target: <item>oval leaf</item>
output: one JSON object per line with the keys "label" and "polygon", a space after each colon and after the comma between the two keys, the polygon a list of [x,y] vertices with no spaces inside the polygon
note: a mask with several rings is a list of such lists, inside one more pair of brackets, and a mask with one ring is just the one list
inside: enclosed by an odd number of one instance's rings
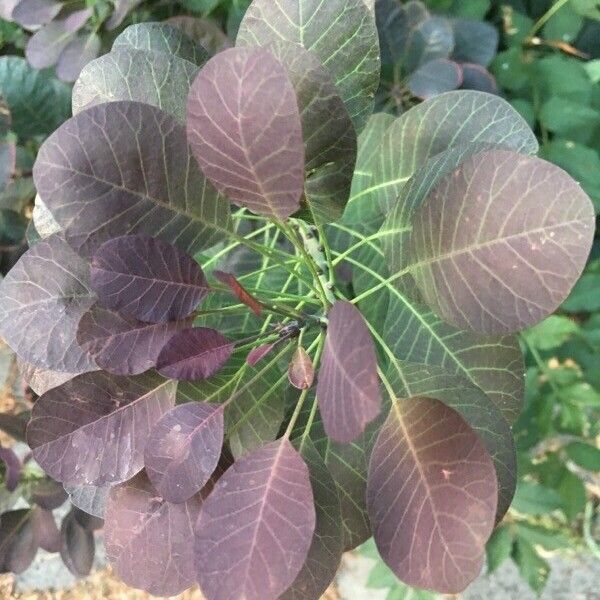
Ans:
{"label": "oval leaf", "polygon": [[288,372],[288,379],[293,386],[301,390],[310,388],[312,386],[314,379],[314,368],[312,360],[303,347],[299,346],[296,350],[289,365]]}
{"label": "oval leaf", "polygon": [[[234,597],[242,597],[248,600],[275,600],[292,585],[306,560],[315,527],[315,512],[308,468],[289,441],[284,439],[272,443],[236,461],[217,483],[213,491],[203,505],[196,525],[195,556],[197,577],[201,590],[208,600],[224,600]],[[228,523],[228,534],[223,536],[223,522]]]}
{"label": "oval leaf", "polygon": [[110,563],[117,574],[126,584],[158,596],[173,596],[194,585],[194,551],[193,530],[200,504],[196,497],[183,504],[172,504],[161,499],[143,473],[132,480],[111,489],[107,506],[104,531],[107,556]]}
{"label": "oval leaf", "polygon": [[31,500],[43,509],[52,510],[59,508],[64,503],[67,498],[66,492],[61,484],[49,478],[46,478],[39,483],[32,489],[31,496]]}
{"label": "oval leaf", "polygon": [[330,310],[327,334],[317,385],[317,396],[326,434],[334,440],[343,443],[351,442],[363,432],[368,423],[374,420],[380,412],[381,399],[377,374],[377,362],[374,345],[363,317],[356,307],[348,302],[338,300]]}
{"label": "oval leaf", "polygon": [[275,348],[276,344],[265,344],[254,348],[249,352],[246,361],[249,366],[254,366],[264,358]]}
{"label": "oval leaf", "polygon": [[103,519],[105,515],[106,505],[111,486],[74,485],[68,484],[64,484],[65,491],[69,494],[69,498],[72,504],[86,513],[94,516],[98,518]]}
{"label": "oval leaf", "polygon": [[27,440],[38,463],[52,478],[65,483],[101,486],[105,484],[125,481],[137,473],[143,466],[143,453],[147,437],[153,425],[175,404],[176,383],[152,374],[130,377],[110,376],[100,372],[80,376],[44,394],[35,404],[27,431]]}
{"label": "oval leaf", "polygon": [[25,52],[26,57],[30,64],[37,69],[42,69],[50,67],[57,63],[61,54],[73,37],[73,34],[67,31],[63,22],[53,22],[43,27],[39,30],[28,40]]}
{"label": "oval leaf", "polygon": [[78,114],[65,123],[44,142],[34,166],[34,178],[39,194],[58,223],[66,233],[66,238],[77,252],[89,257],[104,241],[127,234],[135,233],[158,237],[192,254],[217,242],[229,224],[228,207],[204,178],[195,165],[187,144],[185,130],[174,118],[155,107],[140,103],[119,101],[94,106]]}
{"label": "oval leaf", "polygon": [[416,96],[422,99],[428,99],[441,93],[453,90],[461,86],[462,82],[462,72],[460,66],[456,63],[447,59],[436,59],[426,63],[413,72],[408,80],[408,85],[411,92]]}
{"label": "oval leaf", "polygon": [[414,398],[396,402],[380,432],[371,456],[367,494],[368,509],[377,546],[384,560],[401,580],[409,585],[452,594],[462,591],[480,573],[485,553],[485,544],[493,531],[496,508],[497,486],[492,461],[478,438],[457,413],[438,401],[427,398]]}
{"label": "oval leaf", "polygon": [[45,510],[39,507],[33,510],[32,520],[36,538],[40,547],[48,552],[54,553],[60,551],[61,547],[61,535],[53,515],[51,511]]}
{"label": "oval leaf", "polygon": [[0,334],[21,358],[40,367],[72,373],[93,370],[97,367],[76,342],[76,330],[80,317],[95,303],[95,298],[89,286],[89,265],[77,256],[61,237],[53,235],[38,243],[24,254],[0,284]]}
{"label": "oval leaf", "polygon": [[14,492],[18,485],[20,478],[22,466],[21,460],[19,458],[11,448],[6,448],[0,445],[0,461],[4,463],[4,483],[8,492]]}
{"label": "oval leaf", "polygon": [[223,405],[196,402],[177,406],[164,415],[151,430],[145,450],[145,466],[148,477],[160,495],[168,502],[183,503],[204,487],[217,466],[221,453],[224,435]]}
{"label": "oval leaf", "polygon": [[140,374],[155,367],[161,350],[174,334],[191,326],[192,319],[157,324],[141,322],[135,319],[123,316],[116,312],[104,309],[96,305],[81,318],[77,332],[77,341],[85,351],[89,353],[100,368],[110,373],[118,375],[133,375]]}
{"label": "oval leaf", "polygon": [[38,547],[33,520],[33,511],[26,509],[3,512],[0,524],[0,572],[4,573],[9,572],[20,574],[30,566],[37,552]]}
{"label": "oval leaf", "polygon": [[304,185],[304,154],[300,116],[292,85],[283,66],[267,50],[236,48],[224,51],[209,61],[199,74],[191,88],[188,103],[188,135],[193,152],[204,173],[218,189],[227,194],[232,201],[248,208],[258,214],[283,220],[298,210]]}
{"label": "oval leaf", "polygon": [[71,572],[77,577],[84,577],[89,574],[93,565],[95,553],[95,544],[93,532],[88,530],[80,525],[75,517],[75,513],[71,511],[63,521],[61,528],[61,542],[60,553],[64,563]]}
{"label": "oval leaf", "polygon": [[68,44],[60,55],[56,71],[58,76],[62,81],[73,82],[77,79],[84,66],[97,57],[101,49],[101,39],[96,33],[83,33],[79,35]]}
{"label": "oval leaf", "polygon": [[538,322],[556,309],[567,296],[585,266],[593,238],[595,219],[592,203],[576,182],[563,170],[545,161],[502,150],[493,150],[480,153],[468,159],[455,171],[442,179],[415,213],[410,246],[411,272],[427,304],[444,319],[457,326],[490,333],[518,331]]}
{"label": "oval leaf", "polygon": [[217,279],[229,287],[237,298],[241,302],[247,306],[258,316],[260,316],[262,312],[262,304],[244,288],[234,275],[216,270],[212,273]]}
{"label": "oval leaf", "polygon": [[101,305],[145,322],[160,323],[182,319],[191,314],[208,292],[209,288],[201,268],[194,259],[174,246],[159,239],[136,235],[128,235],[107,241],[94,254],[91,266],[91,284],[97,294]]}
{"label": "oval leaf", "polygon": [[62,3],[51,0],[20,0],[14,8],[10,18],[24,27],[34,29],[53,20],[58,15],[62,8]]}
{"label": "oval leaf", "polygon": [[174,379],[190,381],[209,378],[222,368],[233,352],[234,344],[230,342],[216,330],[205,328],[197,328],[182,331],[173,336],[162,349],[157,362],[157,369],[162,375]]}
{"label": "oval leaf", "polygon": [[489,93],[496,94],[498,90],[495,78],[483,67],[477,64],[463,63],[461,65],[463,76],[462,88],[467,89],[476,90]]}

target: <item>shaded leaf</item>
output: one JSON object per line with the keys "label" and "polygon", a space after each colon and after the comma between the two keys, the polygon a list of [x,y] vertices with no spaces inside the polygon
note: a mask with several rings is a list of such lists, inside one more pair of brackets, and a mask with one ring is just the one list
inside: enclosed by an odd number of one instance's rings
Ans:
{"label": "shaded leaf", "polygon": [[19,483],[22,465],[21,461],[11,448],[0,445],[0,461],[4,463],[4,485],[9,492],[14,492]]}
{"label": "shaded leaf", "polygon": [[37,506],[34,510],[31,518],[35,532],[35,536],[40,547],[48,552],[54,553],[60,551],[61,547],[61,535],[53,515],[51,511],[45,510]]}
{"label": "shaded leaf", "polygon": [[304,184],[304,158],[301,121],[292,85],[283,66],[267,50],[247,48],[228,49],[210,60],[200,72],[191,88],[188,103],[188,135],[193,152],[204,173],[219,190],[225,193],[234,202],[248,208],[258,214],[283,220],[297,211]]}
{"label": "shaded leaf", "polygon": [[179,504],[187,501],[204,487],[217,467],[223,443],[224,431],[223,406],[198,402],[181,405],[170,410],[155,424],[149,435],[145,451],[145,468],[150,481],[164,500]]}
{"label": "shaded leaf", "polygon": [[96,305],[81,318],[77,332],[77,341],[101,369],[117,375],[137,375],[155,367],[161,350],[174,334],[190,327],[192,323],[191,319],[156,324],[143,322],[100,307]]}
{"label": "shaded leaf", "polygon": [[215,330],[206,328],[194,328],[175,333],[165,345],[159,355],[157,362],[157,369],[162,375],[174,379],[191,381],[208,378],[218,372],[228,360],[234,350],[234,344]]}
{"label": "shaded leaf", "polygon": [[[219,600],[241,595],[249,600],[275,600],[293,583],[306,559],[315,527],[315,511],[308,469],[300,456],[286,439],[272,443],[235,462],[217,483],[213,491],[202,506],[196,527],[195,548],[196,577],[207,600]],[[222,536],[222,522],[224,518],[229,524],[229,535]]]}
{"label": "shaded leaf", "polygon": [[395,402],[375,444],[370,462],[367,500],[376,543],[382,557],[400,579],[408,584],[445,593],[458,593],[479,575],[483,563],[485,544],[493,529],[496,510],[497,485],[493,464],[482,443],[457,413],[438,401],[423,397]]}
{"label": "shaded leaf", "polygon": [[254,0],[243,18],[237,37],[237,45],[262,45],[282,41],[299,44],[315,55],[330,72],[358,132],[362,130],[372,110],[374,96],[379,84],[379,44],[374,16],[362,0],[329,0],[325,3],[314,0],[285,0],[275,3],[270,0]]}
{"label": "shaded leaf", "polygon": [[179,28],[189,37],[199,43],[213,55],[233,45],[227,36],[215,22],[209,19],[197,18],[187,15],[178,15],[167,19],[166,23]]}
{"label": "shaded leaf", "polygon": [[93,532],[86,529],[79,524],[76,519],[73,512],[70,512],[62,522],[61,531],[61,542],[60,553],[64,563],[67,567],[75,576],[80,577],[86,576],[90,573],[93,563],[95,552],[95,544]]}
{"label": "shaded leaf", "polygon": [[29,419],[29,415],[27,411],[16,415],[0,412],[0,430],[7,434],[18,441],[24,441],[25,437],[26,426]]}
{"label": "shaded leaf", "polygon": [[78,321],[96,300],[89,286],[89,265],[77,256],[61,237],[53,235],[38,243],[24,254],[0,284],[0,292],[2,299],[0,314],[0,333],[21,358],[37,366],[73,373],[94,370],[96,366],[78,345],[75,338]]}
{"label": "shaded leaf", "polygon": [[137,7],[141,2],[141,0],[115,0],[115,6],[114,10],[108,19],[106,25],[109,30],[116,29],[125,19],[130,11]]}
{"label": "shaded leaf", "polygon": [[565,447],[565,451],[568,458],[584,469],[595,472],[600,471],[600,449],[593,445],[582,442],[575,441],[570,443]]}
{"label": "shaded leaf", "polygon": [[495,94],[498,93],[498,90],[495,78],[483,67],[477,64],[463,63],[461,65],[463,76],[463,80],[462,85],[463,89],[477,90],[483,92]]}
{"label": "shaded leaf", "polygon": [[474,63],[487,67],[491,62],[495,56],[498,48],[499,39],[498,30],[492,25],[481,20],[458,19],[451,22],[455,40],[454,50],[451,57],[458,62]]}
{"label": "shaded leaf", "polygon": [[562,504],[561,498],[554,489],[536,483],[525,481],[519,481],[513,503],[513,508],[520,513],[537,515],[546,514],[561,508]]}
{"label": "shaded leaf", "polygon": [[94,254],[91,266],[91,284],[98,296],[101,305],[140,320],[153,323],[164,323],[185,318],[191,314],[208,292],[209,288],[201,268],[193,258],[176,247],[159,239],[137,235],[127,235],[110,240],[104,243]]}
{"label": "shaded leaf", "polygon": [[64,503],[67,498],[67,494],[61,484],[49,478],[46,478],[34,486],[31,493],[31,500],[45,510],[53,510],[59,508]]}
{"label": "shaded leaf", "polygon": [[542,558],[538,554],[533,546],[526,540],[522,538],[517,538],[512,556],[514,561],[517,566],[522,577],[532,589],[539,593],[544,589],[550,572],[550,565]]}
{"label": "shaded leaf", "polygon": [[448,58],[454,47],[454,38],[452,28],[448,20],[442,17],[433,16],[422,21],[415,26],[411,31],[407,39],[403,63],[407,71],[411,72],[430,61],[441,58]]}
{"label": "shaded leaf", "polygon": [[81,71],[85,65],[98,56],[101,49],[101,38],[95,33],[88,34],[84,33],[79,35],[67,45],[59,57],[56,71],[59,78],[64,81],[69,82],[74,82],[78,77]]}
{"label": "shaded leaf", "polygon": [[509,525],[504,525],[497,528],[493,533],[486,546],[486,552],[488,573],[494,572],[504,561],[510,557],[513,548],[514,540],[514,536]]}
{"label": "shaded leaf", "polygon": [[377,417],[380,411],[381,399],[377,374],[377,362],[374,346],[370,334],[358,309],[348,302],[337,301],[328,314],[329,322],[317,386],[317,396],[326,433],[335,441],[346,443],[356,439],[364,430],[367,424]]}
{"label": "shaded leaf", "polygon": [[81,72],[73,89],[73,110],[75,114],[91,106],[117,100],[129,100],[141,102],[155,106],[170,114],[183,123],[185,121],[187,98],[190,87],[199,69],[197,65],[187,60],[163,53],[158,53],[123,46],[87,64]]}
{"label": "shaded leaf", "polygon": [[454,62],[444,58],[440,58],[427,62],[412,73],[408,80],[408,85],[411,92],[416,96],[422,99],[428,99],[441,93],[453,90],[459,87],[462,83],[462,72],[460,66]]}
{"label": "shaded leaf", "polygon": [[[415,213],[411,243],[411,272],[424,299],[434,311],[452,324],[489,333],[517,331],[539,321],[555,310],[566,297],[585,266],[594,230],[594,213],[592,203],[575,181],[559,168],[540,159],[527,157],[503,150],[494,150],[480,153],[468,159],[456,170],[442,179]],[[436,239],[435,250],[427,240]],[[450,224],[447,219],[448,213],[455,216]],[[493,202],[494,210],[488,210]]]}
{"label": "shaded leaf", "polygon": [[80,376],[44,394],[35,404],[27,431],[27,440],[33,451],[35,459],[48,474],[58,481],[71,484],[91,484],[97,486],[124,481],[136,474],[143,466],[143,454],[146,438],[153,425],[174,405],[176,384],[150,373],[134,377],[116,377],[99,372]]}
{"label": "shaded leaf", "polygon": [[10,572],[19,574],[27,569],[35,557],[38,547],[32,520],[32,512],[28,509],[21,509],[2,513],[0,524],[0,573]]}
{"label": "shaded leaf", "polygon": [[310,357],[302,346],[300,346],[296,349],[288,368],[288,378],[291,384],[296,388],[301,390],[310,388],[312,386],[314,379],[314,367]]}
{"label": "shaded leaf", "polygon": [[106,240],[132,233],[155,236],[192,254],[217,242],[229,225],[228,207],[195,167],[188,147],[184,128],[171,117],[159,109],[141,103],[120,101],[94,106],[76,115],[49,137],[41,147],[34,169],[34,179],[40,196],[66,234],[67,240],[81,254],[89,256]]}
{"label": "shaded leaf", "polygon": [[228,286],[239,300],[246,305],[258,316],[260,316],[262,312],[262,304],[244,288],[234,275],[217,270],[212,273],[218,280]]}

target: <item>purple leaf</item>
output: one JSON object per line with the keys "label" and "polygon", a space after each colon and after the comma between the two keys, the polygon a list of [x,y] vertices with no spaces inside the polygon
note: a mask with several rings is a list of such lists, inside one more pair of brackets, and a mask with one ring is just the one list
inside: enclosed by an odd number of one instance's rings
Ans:
{"label": "purple leaf", "polygon": [[95,550],[95,544],[93,532],[81,526],[76,519],[74,513],[70,512],[63,520],[60,533],[61,539],[60,553],[64,563],[73,574],[78,577],[83,577],[89,574],[93,565]]}
{"label": "purple leaf", "polygon": [[463,89],[471,89],[494,94],[498,93],[497,85],[494,76],[487,71],[483,66],[477,64],[467,63],[462,63],[463,81],[462,85]]}
{"label": "purple leaf", "polygon": [[[202,506],[196,527],[195,549],[197,578],[201,589],[207,600],[226,600],[230,598],[244,598],[248,600],[274,600],[293,584],[306,559],[315,527],[315,511],[308,469],[300,456],[286,439],[281,439],[249,454],[234,463],[217,483],[214,489]],[[225,536],[223,525],[227,524]]]}
{"label": "purple leaf", "polygon": [[209,288],[201,268],[191,257],[174,246],[159,239],[136,235],[128,235],[107,241],[94,254],[91,269],[91,283],[98,296],[101,305],[146,322],[161,323],[182,319],[191,314],[208,292]]}
{"label": "purple leaf", "polygon": [[63,384],[77,376],[80,373],[71,373],[55,371],[38,367],[17,358],[17,363],[19,367],[19,371],[24,382],[39,396],[53,388]]}
{"label": "purple leaf", "polygon": [[196,496],[184,504],[172,504],[163,500],[152,487],[144,473],[131,480],[110,490],[104,531],[106,550],[109,561],[118,576],[127,584],[158,596],[169,596],[177,594],[195,584],[193,528],[199,511],[200,502]]}
{"label": "purple leaf", "polygon": [[209,378],[220,370],[228,360],[234,350],[234,344],[229,341],[216,330],[206,328],[186,329],[174,335],[162,349],[157,362],[157,370],[163,375],[172,379],[192,381]]}
{"label": "purple leaf", "polygon": [[567,296],[585,266],[593,238],[595,221],[592,203],[580,186],[565,171],[546,161],[504,150],[481,151],[467,159],[456,170],[442,178],[415,212],[410,243],[411,272],[425,301],[442,318],[455,326],[490,333],[514,332],[536,323],[554,311]]}
{"label": "purple leaf", "polygon": [[298,210],[304,186],[304,152],[300,116],[293,87],[283,66],[266,50],[254,48],[233,48],[219,53],[204,66],[191,88],[188,103],[188,137],[195,156],[206,176],[235,203],[247,207],[255,213],[283,220]]}
{"label": "purple leaf", "polygon": [[38,546],[32,521],[32,512],[28,509],[4,512],[0,521],[0,573],[11,572],[19,575],[29,567],[36,555]]}
{"label": "purple leaf", "polygon": [[497,52],[499,40],[499,36],[497,28],[491,24],[483,21],[462,19],[457,19],[452,22],[455,41],[452,58],[459,62],[477,63],[485,67],[490,64]]}
{"label": "purple leaf", "polygon": [[377,546],[384,560],[401,580],[409,585],[451,594],[461,592],[480,573],[485,553],[485,545],[494,527],[498,489],[494,467],[490,457],[476,434],[457,413],[437,400],[419,397],[396,401],[378,436],[370,460],[367,496],[368,510]]}
{"label": "purple leaf", "polygon": [[249,353],[246,359],[247,365],[254,366],[264,358],[276,347],[276,343],[267,344],[261,345],[252,349]]}
{"label": "purple leaf", "polygon": [[229,287],[237,298],[241,302],[247,306],[258,316],[260,316],[263,308],[261,303],[244,288],[234,275],[216,269],[213,273],[214,277]]}
{"label": "purple leaf", "polygon": [[52,0],[21,0],[14,8],[12,12],[11,19],[26,28],[30,29],[38,27],[53,20],[59,13],[62,8],[62,2],[56,2]]}
{"label": "purple leaf", "polygon": [[90,354],[101,369],[117,375],[137,375],[155,367],[162,348],[175,333],[191,326],[193,319],[188,319],[158,324],[142,322],[96,305],[81,318],[77,333],[77,340],[83,349]]}
{"label": "purple leaf", "polygon": [[69,42],[59,57],[56,72],[58,76],[62,81],[69,82],[73,82],[77,79],[83,68],[86,64],[98,56],[101,48],[101,39],[97,34],[93,33],[90,34],[82,33]]}
{"label": "purple leaf", "polygon": [[29,419],[29,412],[23,412],[16,415],[0,412],[0,430],[7,434],[18,441],[25,441],[26,426]]}
{"label": "purple leaf", "polygon": [[36,539],[40,547],[48,552],[52,553],[59,552],[61,548],[61,535],[53,515],[51,511],[45,510],[37,506],[33,511],[32,517],[31,517]]}
{"label": "purple leaf", "polygon": [[20,478],[22,465],[21,461],[11,448],[6,448],[0,445],[0,461],[4,462],[5,470],[5,479],[4,483],[6,488],[9,492],[13,492],[18,486]]}
{"label": "purple leaf", "polygon": [[106,504],[111,486],[74,485],[64,484],[65,491],[69,494],[69,498],[72,504],[83,511],[98,518],[103,519],[105,514]]}
{"label": "purple leaf", "polygon": [[67,498],[67,494],[61,484],[49,478],[47,478],[36,484],[32,491],[31,500],[45,510],[53,510],[62,506]]}
{"label": "purple leaf", "polygon": [[314,367],[311,359],[304,348],[299,346],[296,350],[289,365],[288,372],[288,379],[293,386],[301,390],[310,388],[312,386],[314,379]]}
{"label": "purple leaf", "polygon": [[180,405],[167,412],[156,424],[151,431],[145,448],[145,466],[148,477],[160,495],[168,502],[184,503],[205,486],[218,464],[224,439],[224,428],[223,405],[197,402]]}
{"label": "purple leaf", "polygon": [[376,418],[380,411],[381,399],[377,374],[377,363],[374,345],[362,315],[355,306],[348,302],[338,300],[329,312],[329,322],[317,387],[317,396],[326,434],[334,440],[343,443],[351,442],[360,435],[368,424]]}
{"label": "purple leaf", "polygon": [[75,338],[78,321],[96,300],[89,286],[89,265],[72,251],[61,237],[53,235],[37,243],[24,254],[0,284],[0,334],[20,358],[37,366],[59,371],[81,373],[96,369],[95,365],[76,342]]}
{"label": "purple leaf", "polygon": [[65,28],[68,32],[74,33],[78,31],[85,25],[88,20],[93,14],[93,8],[85,8],[80,10],[76,10],[72,12],[63,19],[63,23]]}
{"label": "purple leaf", "polygon": [[75,506],[73,506],[71,510],[74,517],[78,524],[85,529],[91,531],[95,531],[103,528],[104,520],[94,515],[92,515],[82,510]]}
{"label": "purple leaf", "polygon": [[147,437],[154,424],[175,404],[176,383],[150,373],[134,377],[116,377],[99,372],[80,376],[46,393],[35,403],[27,432],[27,439],[36,460],[51,477],[64,483],[96,486],[125,481],[137,473],[143,466],[143,452]]}
{"label": "purple leaf", "polygon": [[413,72],[408,80],[408,85],[411,92],[416,96],[424,100],[445,92],[457,89],[462,84],[463,76],[460,66],[456,63],[443,57],[426,63]]}
{"label": "purple leaf", "polygon": [[42,69],[50,67],[56,64],[61,54],[69,43],[73,36],[65,28],[63,22],[53,22],[46,25],[39,30],[28,40],[25,53],[28,61],[35,69]]}
{"label": "purple leaf", "polygon": [[173,117],[155,107],[137,102],[120,101],[101,104],[80,112],[57,129],[42,145],[33,170],[35,184],[39,194],[56,221],[64,231],[69,244],[82,256],[90,257],[103,242],[126,234],[137,233],[161,238],[192,254],[219,241],[230,225],[228,206],[201,174],[190,153],[184,127]]}

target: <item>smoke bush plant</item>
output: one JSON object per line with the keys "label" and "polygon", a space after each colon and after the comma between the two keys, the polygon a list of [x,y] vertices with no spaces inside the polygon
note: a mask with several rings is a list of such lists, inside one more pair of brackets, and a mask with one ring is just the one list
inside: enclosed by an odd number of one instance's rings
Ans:
{"label": "smoke bush plant", "polygon": [[112,52],[86,66],[74,89],[74,115],[43,144],[34,169],[39,209],[47,212],[42,238],[20,260],[1,284],[0,332],[37,377],[38,393],[26,434],[35,459],[49,476],[65,485],[76,504],[105,495],[105,542],[111,565],[127,583],[158,595],[173,595],[197,582],[208,600],[236,598],[318,598],[334,577],[342,553],[374,535],[378,550],[397,576],[410,585],[451,593],[464,589],[480,572],[487,539],[510,505],[517,475],[510,426],[519,413],[523,391],[523,362],[515,333],[549,315],[566,296],[584,268],[595,224],[591,203],[578,184],[559,168],[536,157],[537,141],[521,117],[502,98],[476,91],[449,91],[397,117],[372,113],[380,66],[375,16],[364,0],[254,0],[241,23],[236,46],[211,57],[177,30],[158,24],[134,25],[116,39]]}

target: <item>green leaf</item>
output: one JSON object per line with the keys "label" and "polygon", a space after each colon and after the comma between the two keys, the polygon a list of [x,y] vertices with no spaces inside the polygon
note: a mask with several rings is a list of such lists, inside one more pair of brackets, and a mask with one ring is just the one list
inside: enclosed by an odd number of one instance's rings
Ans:
{"label": "green leaf", "polygon": [[539,594],[545,586],[550,570],[549,564],[542,558],[537,553],[532,545],[523,538],[517,538],[513,554],[513,559],[517,566],[521,575],[531,588]]}
{"label": "green leaf", "polygon": [[519,481],[513,502],[513,508],[517,511],[524,514],[539,515],[549,513],[562,507],[562,500],[559,494],[554,490],[541,485],[527,481]]}
{"label": "green leaf", "polygon": [[0,209],[0,246],[14,246],[19,244],[25,239],[25,232],[29,221],[21,214],[12,210],[6,209]]}
{"label": "green leaf", "polygon": [[540,113],[540,120],[545,127],[550,131],[559,135],[574,138],[576,135],[578,139],[585,141],[589,140],[591,135],[596,127],[600,124],[600,112],[590,107],[583,105],[579,102],[558,96],[552,96],[542,107]]}
{"label": "green leaf", "polygon": [[264,45],[278,41],[286,41],[302,45],[307,50],[315,54],[330,72],[358,132],[362,130],[373,108],[373,99],[379,84],[379,44],[374,15],[361,0],[329,0],[325,2],[314,0],[253,0],[241,23],[236,45]]}
{"label": "green leaf", "polygon": [[571,0],[571,3],[575,11],[576,11],[583,16],[591,19],[600,20],[600,8],[596,0]]}
{"label": "green leaf", "polygon": [[562,304],[562,310],[573,313],[592,312],[600,310],[600,295],[597,290],[600,290],[600,273],[588,273],[583,275],[581,279],[576,284],[567,300]]}
{"label": "green leaf", "polygon": [[568,520],[572,523],[583,511],[587,501],[585,486],[579,477],[565,469],[557,490],[563,504],[562,508]]}
{"label": "green leaf", "polygon": [[584,469],[596,472],[600,471],[600,449],[593,445],[582,442],[570,442],[564,449],[568,458]]}
{"label": "green leaf", "polygon": [[38,71],[29,66],[25,59],[14,56],[0,57],[0,94],[5,100],[9,108],[12,119],[11,129],[21,138],[27,138],[38,135],[47,135],[53,131],[70,116],[70,87],[57,81],[48,71]]}
{"label": "green leaf", "polygon": [[549,551],[564,548],[571,544],[571,540],[559,531],[539,525],[535,525],[521,521],[515,521],[514,526],[518,537],[524,539],[533,546],[539,546]]}
{"label": "green leaf", "polygon": [[543,321],[529,329],[523,334],[528,343],[539,350],[550,350],[559,346],[572,336],[580,334],[580,328],[575,322],[568,318],[556,315],[552,315]]}
{"label": "green leaf", "polygon": [[544,26],[543,31],[544,38],[548,40],[560,40],[571,44],[576,38],[583,25],[584,20],[581,14],[578,14],[573,8],[571,1],[557,11]]}
{"label": "green leaf", "polygon": [[505,28],[504,37],[507,45],[515,47],[519,52],[521,51],[520,47],[532,28],[534,23],[530,17],[518,11],[509,8],[510,27]]}
{"label": "green leaf", "polygon": [[556,95],[571,99],[581,104],[586,104],[590,102],[593,90],[592,84],[582,63],[558,54],[555,54],[534,62],[532,69],[534,81],[539,87],[544,100]]}
{"label": "green leaf", "polygon": [[522,53],[520,47],[513,47],[497,54],[490,67],[491,71],[495,77],[500,87],[510,91],[515,92],[527,89],[531,83],[531,65],[524,62]]}
{"label": "green leaf", "polygon": [[491,6],[491,0],[470,0],[468,3],[461,0],[453,0],[450,12],[454,15],[458,17],[480,20],[484,20],[485,15],[489,10]]}
{"label": "green leaf", "polygon": [[504,525],[496,529],[488,541],[486,547],[487,563],[488,573],[494,572],[511,554],[513,548],[514,536],[510,526]]}
{"label": "green leaf", "polygon": [[510,103],[513,107],[523,118],[527,123],[530,128],[534,128],[536,119],[534,106],[529,100],[518,98],[514,99],[510,99]]}
{"label": "green leaf", "polygon": [[594,59],[596,60],[591,60],[585,63],[584,67],[590,78],[593,83],[597,83],[600,82],[600,59]]}

